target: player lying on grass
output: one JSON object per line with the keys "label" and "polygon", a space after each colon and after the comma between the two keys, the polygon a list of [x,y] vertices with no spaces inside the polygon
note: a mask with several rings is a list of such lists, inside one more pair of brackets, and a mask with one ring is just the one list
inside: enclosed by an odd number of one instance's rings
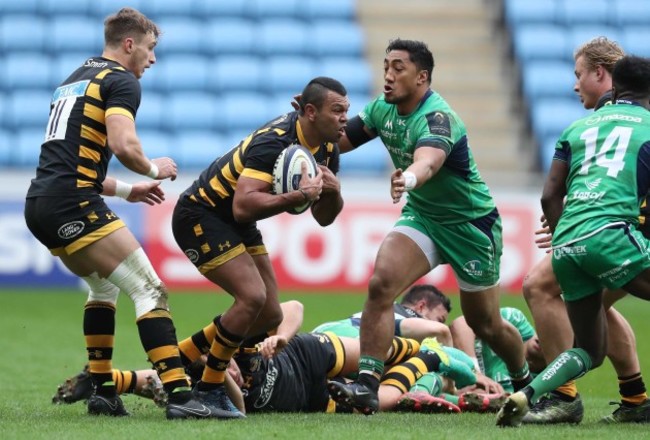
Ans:
{"label": "player lying on grass", "polygon": [[[302,334],[295,336],[302,323],[302,304],[294,300],[282,304],[285,318],[275,334],[260,341],[248,340],[236,354],[234,358],[239,368],[238,374],[233,363],[229,371],[241,388],[246,412],[278,411],[289,412],[320,412],[351,411],[351,408],[338,407],[330,400],[326,385],[330,379],[340,380],[343,375],[356,371],[359,354],[359,339],[341,337],[331,334]],[[385,363],[391,366],[383,377],[380,395],[380,404],[383,410],[391,410],[398,400],[414,383],[416,378],[430,371],[437,371],[463,383],[474,382],[474,377],[469,367],[448,356],[440,346],[435,344],[421,346],[416,340],[395,337]],[[211,331],[209,326],[181,342],[183,357],[187,367],[200,365],[205,353],[204,344],[200,341]],[[84,398],[73,386],[81,382],[73,379],[62,386],[66,395],[80,399]],[[192,376],[200,378],[201,368],[190,368]],[[229,388],[230,397],[236,405],[240,398]],[[143,370],[136,374],[143,377],[153,374],[153,370]],[[61,403],[71,403],[72,398],[62,399]]]}
{"label": "player lying on grass", "polygon": [[[450,392],[444,388],[444,384],[436,373],[429,373],[420,378],[407,394],[402,397],[398,403],[400,408],[426,412],[430,411],[429,402],[433,402],[429,396],[441,397],[456,405],[464,412],[497,412],[507,397],[513,390],[511,380],[503,360],[497,356],[485,342],[478,338],[467,324],[464,317],[460,316],[453,321],[450,327],[456,349],[446,349],[449,355],[456,357],[460,361],[467,362],[476,369],[477,383],[462,388],[454,392]],[[514,326],[520,334],[524,343],[526,358],[532,372],[541,371],[545,365],[542,354],[534,329],[520,310],[506,307],[500,310],[502,318]],[[488,383],[493,382],[496,388],[489,388],[480,380],[483,376],[487,378]]]}

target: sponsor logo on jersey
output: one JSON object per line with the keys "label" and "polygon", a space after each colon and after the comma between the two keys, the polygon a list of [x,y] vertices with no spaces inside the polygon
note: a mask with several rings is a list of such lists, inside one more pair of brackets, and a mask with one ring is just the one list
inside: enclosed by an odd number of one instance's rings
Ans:
{"label": "sponsor logo on jersey", "polygon": [[96,68],[104,68],[108,66],[108,62],[99,62],[95,60],[91,58],[87,60],[86,61],[83,66],[85,67]]}
{"label": "sponsor logo on jersey", "polygon": [[254,403],[254,408],[262,408],[267,405],[273,393],[274,387],[278,377],[279,373],[273,362],[272,358],[268,363],[268,367],[266,376],[263,384],[262,385],[261,392],[259,396]]}
{"label": "sponsor logo on jersey", "polygon": [[197,250],[193,249],[188,249],[184,251],[185,254],[192,263],[196,263],[199,259],[199,254]]}
{"label": "sponsor logo on jersey", "polygon": [[436,135],[447,137],[451,137],[451,125],[449,116],[445,113],[436,111],[432,113],[427,114],[426,117],[428,124],[430,133]]}
{"label": "sponsor logo on jersey", "polygon": [[602,178],[598,178],[593,181],[589,181],[585,182],[586,187],[591,191],[592,190],[599,186],[602,181]]}
{"label": "sponsor logo on jersey", "polygon": [[77,236],[84,230],[85,226],[82,221],[75,221],[64,224],[60,227],[57,232],[58,236],[63,239],[71,239]]}
{"label": "sponsor logo on jersey", "polygon": [[575,246],[565,246],[558,248],[553,249],[554,258],[559,259],[566,255],[587,255],[587,245],[577,245]]}
{"label": "sponsor logo on jersey", "polygon": [[64,98],[82,96],[85,94],[86,89],[90,82],[90,80],[84,80],[61,86],[56,89],[53,95],[52,101],[54,102]]}
{"label": "sponsor logo on jersey", "polygon": [[387,130],[392,130],[393,128],[393,124],[392,120],[387,120],[384,126],[384,128],[389,129]]}
{"label": "sponsor logo on jersey", "polygon": [[598,201],[602,199],[606,195],[606,191],[595,192],[589,191],[574,191],[571,196],[571,200],[576,200],[589,202]]}
{"label": "sponsor logo on jersey", "polygon": [[474,276],[482,276],[483,274],[482,266],[480,261],[476,260],[472,260],[467,262],[463,265],[463,271],[468,274]]}
{"label": "sponsor logo on jersey", "polygon": [[628,266],[632,263],[628,258],[620,265],[605,272],[598,275],[598,279],[606,279],[610,281],[610,282],[614,282],[619,279],[625,276],[629,273]]}
{"label": "sponsor logo on jersey", "polygon": [[613,121],[621,121],[638,123],[642,123],[643,119],[640,117],[636,117],[628,115],[618,114],[612,114],[610,115],[595,115],[585,120],[585,125],[594,125],[600,122]]}

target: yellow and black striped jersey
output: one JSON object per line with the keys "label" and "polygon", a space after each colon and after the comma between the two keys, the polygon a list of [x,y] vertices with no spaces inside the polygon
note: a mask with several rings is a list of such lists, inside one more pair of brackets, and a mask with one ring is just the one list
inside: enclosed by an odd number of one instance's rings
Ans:
{"label": "yellow and black striped jersey", "polygon": [[105,117],[111,114],[122,114],[134,120],[141,98],[140,83],[134,75],[116,62],[102,57],[95,57],[87,60],[64,81],[54,92],[51,103],[49,118],[42,146],[36,176],[32,181],[27,197],[68,195],[72,193],[102,193],[102,185],[112,153],[107,144],[107,135]]}
{"label": "yellow and black striped jersey", "polygon": [[298,143],[309,148],[317,163],[327,166],[334,174],[338,173],[339,167],[339,150],[337,144],[326,143],[310,148],[305,141],[298,119],[298,112],[292,112],[281,116],[258,129],[252,133],[227,153],[213,161],[181,196],[180,200],[198,203],[218,213],[221,218],[227,221],[233,221],[232,208],[232,201],[239,177],[244,176],[261,180],[268,183],[270,189],[273,179],[273,169],[275,162],[281,151],[290,145]]}

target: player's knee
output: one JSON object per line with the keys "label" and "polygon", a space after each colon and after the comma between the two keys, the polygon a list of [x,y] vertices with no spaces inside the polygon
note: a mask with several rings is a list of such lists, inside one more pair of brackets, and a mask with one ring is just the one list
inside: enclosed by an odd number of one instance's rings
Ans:
{"label": "player's knee", "polygon": [[377,306],[392,307],[393,302],[399,292],[394,291],[394,286],[392,286],[387,277],[375,274],[373,274],[369,281],[368,294],[368,300]]}
{"label": "player's knee", "polygon": [[528,303],[541,300],[547,297],[554,295],[558,287],[552,272],[544,271],[533,268],[526,276],[524,279],[522,288],[524,297]]}
{"label": "player's knee", "polygon": [[100,278],[98,274],[95,272],[90,275],[82,278],[89,285],[88,302],[100,302],[109,303],[116,306],[120,290],[120,289],[105,278]]}

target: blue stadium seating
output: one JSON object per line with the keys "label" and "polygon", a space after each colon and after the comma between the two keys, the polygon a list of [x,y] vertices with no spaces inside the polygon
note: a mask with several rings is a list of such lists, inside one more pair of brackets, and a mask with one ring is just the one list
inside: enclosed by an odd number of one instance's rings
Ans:
{"label": "blue stadium seating", "polygon": [[250,6],[250,0],[226,0],[222,1],[208,0],[194,0],[195,4],[194,9],[196,14],[202,17],[237,18],[247,17]]}
{"label": "blue stadium seating", "polygon": [[149,130],[149,131],[165,129],[168,125],[168,118],[166,115],[166,100],[163,94],[152,92],[145,89],[142,94],[141,104],[137,112],[136,119],[138,131],[140,135],[140,129]]}
{"label": "blue stadium seating", "polygon": [[50,63],[50,57],[41,53],[22,53],[12,52],[6,56],[3,68],[5,70],[4,75],[4,86],[9,90],[22,89],[51,88],[51,75],[48,67]]}
{"label": "blue stadium seating", "polygon": [[231,54],[243,55],[250,54],[254,54],[254,49],[257,44],[257,30],[253,22],[247,19],[241,18],[217,18],[209,21],[205,27],[201,41],[204,43],[202,49],[206,54],[221,56]]}
{"label": "blue stadium seating", "polygon": [[650,34],[650,28],[646,25],[639,25],[637,26],[628,26],[624,28],[622,32],[621,43],[626,53],[647,57],[650,56],[650,46],[649,42]]}
{"label": "blue stadium seating", "polygon": [[341,20],[320,20],[312,25],[310,30],[309,47],[310,53],[316,56],[351,56],[362,57],[365,45],[363,34],[360,28],[356,26],[350,26],[349,22]]}
{"label": "blue stadium seating", "polygon": [[559,137],[562,132],[572,123],[578,119],[584,117],[589,113],[576,98],[545,98],[528,104],[531,106],[531,122],[538,141],[540,143],[546,140],[550,137]]}
{"label": "blue stadium seating", "polygon": [[569,47],[573,50],[585,43],[596,37],[604,36],[613,41],[616,41],[620,43],[621,35],[617,28],[603,25],[592,24],[590,25],[579,25],[573,26],[568,29],[569,41]]}
{"label": "blue stadium seating", "polygon": [[215,132],[214,131],[189,131],[180,133],[173,139],[174,147],[174,156],[178,161],[179,166],[183,167],[200,168],[205,168],[217,158],[230,149],[225,146],[224,137]]}
{"label": "blue stadium seating", "polygon": [[87,0],[67,0],[63,1],[57,0],[41,0],[39,10],[45,14],[50,16],[55,15],[67,16],[70,15],[85,15],[89,13],[92,2],[88,2]]}
{"label": "blue stadium seating", "polygon": [[356,93],[350,92],[352,93],[348,93],[348,98],[350,102],[350,107],[348,113],[348,118],[351,118],[359,114],[363,109],[372,99],[369,95]]}
{"label": "blue stadium seating", "polygon": [[22,0],[18,1],[4,1],[0,2],[0,14],[3,15],[9,13],[17,13],[36,14],[40,12],[40,0]]}
{"label": "blue stadium seating", "polygon": [[305,18],[309,20],[316,21],[324,19],[345,19],[351,21],[355,20],[356,12],[356,0],[329,0],[325,1],[321,0],[303,0],[303,3]]}
{"label": "blue stadium seating", "polygon": [[574,64],[562,61],[546,60],[544,61],[532,61],[522,66],[522,82],[524,95],[529,102],[534,102],[541,98],[548,97],[568,97],[575,96],[573,89],[576,81],[574,73]]}
{"label": "blue stadium seating", "polygon": [[101,54],[103,46],[103,30],[101,26],[88,16],[75,16],[63,15],[53,17],[48,28],[48,33],[45,44],[47,49],[54,53],[73,51],[87,51],[90,55]]}
{"label": "blue stadium seating", "polygon": [[326,57],[320,59],[317,74],[334,78],[340,81],[346,88],[348,93],[363,94],[368,94],[371,90],[373,78],[368,63],[363,59],[356,57]]}
{"label": "blue stadium seating", "polygon": [[269,18],[279,18],[277,17],[299,19],[305,19],[304,0],[275,0],[271,1],[267,0],[249,0],[247,9],[247,13],[253,18],[259,20],[263,20]]}
{"label": "blue stadium seating", "polygon": [[263,89],[263,82],[265,78],[264,66],[262,60],[258,57],[254,55],[233,55],[229,56],[218,57],[211,62],[209,69],[211,77],[208,86],[209,90],[218,92],[233,91],[259,91]]}
{"label": "blue stadium seating", "polygon": [[33,168],[37,166],[40,153],[40,149],[44,139],[44,131],[45,123],[42,128],[27,128],[19,130],[13,138],[13,159],[14,163],[20,166]]}
{"label": "blue stadium seating", "polygon": [[138,128],[137,134],[142,146],[145,155],[151,159],[162,157],[175,157],[177,149],[172,135],[159,129],[142,129]]}
{"label": "blue stadium seating", "polygon": [[223,94],[219,97],[219,124],[218,128],[223,131],[230,130],[245,130],[252,131],[277,115],[271,113],[267,103],[268,99],[266,95],[252,92],[231,92]]}
{"label": "blue stadium seating", "polygon": [[220,105],[214,97],[202,92],[180,92],[172,94],[167,100],[166,107],[169,120],[165,122],[173,130],[198,129],[212,129],[219,119],[222,119]]}
{"label": "blue stadium seating", "polygon": [[[27,51],[44,51],[47,29],[47,22],[42,18],[36,16],[13,14],[2,14],[0,17],[0,50],[5,52],[14,51],[18,52]],[[21,2],[11,2],[15,4]]]}
{"label": "blue stadium seating", "polygon": [[[12,164],[14,162],[13,157],[13,142],[11,133],[7,130],[0,129],[0,168],[2,168]],[[0,107],[2,107],[2,98],[0,95]],[[2,117],[1,111],[2,109],[0,108],[0,118]]]}
{"label": "blue stadium seating", "polygon": [[17,130],[27,127],[39,127],[43,133],[47,123],[52,95],[51,91],[43,89],[41,90],[34,89],[32,90],[18,90],[7,95],[8,105],[5,115],[6,128]]}
{"label": "blue stadium seating", "polygon": [[286,92],[294,94],[299,93],[310,80],[319,75],[319,71],[317,66],[317,62],[311,57],[292,56],[276,56],[268,59],[267,63],[267,77],[266,86],[269,93],[275,93]]}
{"label": "blue stadium seating", "polygon": [[175,53],[160,57],[158,62],[143,76],[143,81],[147,80],[151,80],[151,87],[161,92],[172,91],[176,92],[181,91],[200,91],[206,89],[211,80],[211,73],[209,70],[209,60],[205,57],[194,53],[184,54],[179,54]]}
{"label": "blue stadium seating", "polygon": [[550,136],[542,140],[540,144],[539,153],[539,158],[541,170],[545,173],[549,171],[552,161],[553,157],[555,153],[555,147],[558,137],[556,136]]}
{"label": "blue stadium seating", "polygon": [[610,16],[610,11],[609,4],[612,0],[572,0],[568,1],[558,1],[559,22],[568,26],[572,26],[578,24],[603,24],[607,23]]}
{"label": "blue stadium seating", "polygon": [[612,11],[611,20],[613,25],[621,27],[631,25],[642,25],[647,26],[650,21],[650,3],[646,1],[632,0],[613,0],[611,5]]}
{"label": "blue stadium seating", "polygon": [[170,17],[166,16],[159,20],[158,24],[163,34],[160,38],[155,50],[157,55],[163,57],[171,53],[199,53],[202,42],[205,37],[203,30],[204,26],[203,22],[197,19],[182,17]]}
{"label": "blue stadium seating", "polygon": [[387,168],[390,163],[390,157],[385,147],[379,139],[380,138],[376,138],[368,143],[361,146],[350,152],[342,154],[340,162],[340,173],[343,177],[352,175],[357,176],[361,175],[366,176],[380,176],[385,174]]}
{"label": "blue stadium seating", "polygon": [[100,19],[97,23],[99,25],[107,17],[117,12],[122,7],[127,6],[141,11],[146,14],[147,12],[142,9],[141,4],[141,0],[128,0],[128,2],[122,3],[118,3],[113,0],[91,0],[89,8],[89,13],[94,16],[95,20]]}
{"label": "blue stadium seating", "polygon": [[571,59],[573,48],[569,47],[567,31],[561,26],[557,25],[533,24],[526,26],[522,26],[515,29],[513,37],[514,51],[518,60],[524,63],[534,59]]}
{"label": "blue stadium seating", "polygon": [[83,65],[86,60],[92,56],[100,56],[99,52],[96,53],[82,52],[77,53],[73,52],[65,52],[53,57],[50,79],[51,88],[55,88],[66,79],[78,68]]}
{"label": "blue stadium seating", "polygon": [[[103,19],[126,5],[141,10],[159,24],[163,33],[156,49],[157,63],[141,80],[143,95],[137,117],[139,134],[145,144],[153,144],[157,154],[175,153],[172,140],[184,138],[184,145],[195,143],[187,140],[192,132],[195,140],[218,135],[224,147],[231,148],[254,129],[274,117],[292,110],[290,100],[314,77],[324,75],[339,79],[344,83],[355,106],[365,104],[373,82],[368,65],[363,59],[365,40],[356,20],[356,0],[188,0],[184,2],[165,2],[158,0],[130,0],[124,4],[109,0],[8,0],[0,2],[0,116],[0,150],[7,149],[8,138],[19,140],[21,145],[32,145],[37,132],[45,128],[52,91],[89,57],[100,55],[103,47]],[[25,152],[11,162],[34,166],[37,156],[26,146]],[[190,163],[205,166],[205,157],[198,161],[189,150],[184,153]],[[10,160],[0,152],[0,166]]]}
{"label": "blue stadium seating", "polygon": [[263,56],[275,55],[297,55],[310,54],[313,49],[314,44],[313,37],[313,30],[308,28],[307,24],[303,20],[279,19],[275,19],[263,20],[257,27],[256,33],[258,37],[255,47],[259,54]]}
{"label": "blue stadium seating", "polygon": [[513,30],[520,26],[532,23],[551,24],[557,21],[558,15],[558,6],[556,0],[537,0],[533,1],[527,0],[506,0],[504,3],[504,14],[507,23]]}

